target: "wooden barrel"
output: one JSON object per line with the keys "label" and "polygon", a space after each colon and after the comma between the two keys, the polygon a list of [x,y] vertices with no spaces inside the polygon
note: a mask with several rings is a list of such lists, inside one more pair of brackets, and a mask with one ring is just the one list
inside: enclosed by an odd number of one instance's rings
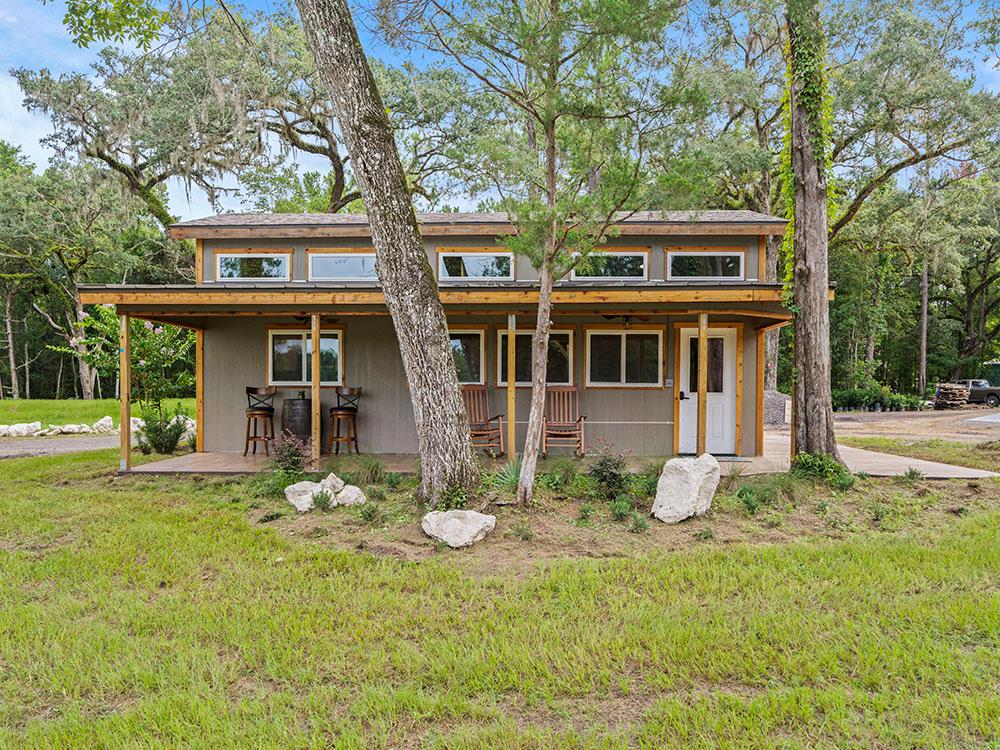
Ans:
{"label": "wooden barrel", "polygon": [[281,434],[289,431],[305,444],[311,439],[312,430],[311,425],[311,399],[290,398],[283,400],[281,422]]}

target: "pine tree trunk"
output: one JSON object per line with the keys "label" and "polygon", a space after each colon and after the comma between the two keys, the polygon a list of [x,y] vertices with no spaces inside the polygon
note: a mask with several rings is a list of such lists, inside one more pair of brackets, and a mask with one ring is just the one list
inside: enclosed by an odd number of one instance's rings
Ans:
{"label": "pine tree trunk", "polygon": [[[815,154],[809,128],[810,116],[803,98],[804,78],[813,78],[820,73],[816,67],[801,71],[795,70],[796,46],[803,34],[816,34],[820,23],[818,7],[814,4],[811,8],[788,16],[792,66],[789,88],[791,114],[790,139],[794,202],[793,269],[794,273],[793,300],[797,311],[794,324],[795,410],[796,447],[798,452],[830,455],[840,460],[834,433],[831,387],[828,256],[827,187],[824,160]],[[798,23],[811,24],[812,29],[796,28]],[[816,80],[807,81],[815,87]]]}
{"label": "pine tree trunk", "polygon": [[535,330],[532,343],[532,389],[527,429],[523,451],[517,493],[517,499],[520,504],[527,505],[530,501],[533,494],[538,455],[542,446],[545,406],[549,336],[551,325],[553,274],[549,263],[544,263],[540,269],[539,290],[539,298]]}
{"label": "pine tree trunk", "polygon": [[927,385],[927,345],[929,298],[929,258],[925,251],[923,260],[921,276],[920,311],[919,320],[919,348],[918,393],[921,398],[925,396]]}
{"label": "pine tree trunk", "polygon": [[17,374],[15,340],[13,330],[13,316],[14,294],[13,290],[8,290],[5,296],[5,309],[4,320],[7,346],[9,370],[11,378],[11,397],[14,399],[20,399],[19,379]]}
{"label": "pine tree trunk", "polygon": [[376,269],[396,332],[413,406],[421,463],[421,492],[426,499],[435,498],[448,487],[473,487],[478,480],[479,468],[472,449],[468,424],[450,346],[447,321],[419,231],[405,177],[386,112],[345,0],[296,0],[305,30],[323,82],[332,94],[332,103],[369,216],[376,253]]}

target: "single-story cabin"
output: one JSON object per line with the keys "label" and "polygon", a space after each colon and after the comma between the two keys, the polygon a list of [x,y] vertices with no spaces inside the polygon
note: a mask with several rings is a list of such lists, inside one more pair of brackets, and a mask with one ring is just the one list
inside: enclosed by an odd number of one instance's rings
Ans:
{"label": "single-story cabin", "polygon": [[[555,285],[548,382],[576,388],[589,447],[604,443],[641,455],[693,454],[702,446],[715,455],[751,456],[763,453],[764,332],[791,321],[780,284],[764,282],[765,238],[785,233],[786,220],[754,212],[709,210],[696,212],[641,212],[623,216],[606,246],[599,248],[588,266]],[[241,455],[245,448],[246,387],[276,387],[275,413],[281,415],[283,399],[311,396],[315,450],[326,443],[327,410],[336,403],[336,386],[361,387],[363,395],[356,420],[361,451],[412,455],[417,449],[411,404],[394,331],[375,272],[371,231],[365,215],[230,213],[174,224],[170,236],[196,240],[196,283],[189,285],[86,285],[81,289],[84,304],[114,304],[125,322],[129,317],[186,326],[197,331],[197,450]],[[425,213],[417,215],[429,262],[436,272],[461,382],[486,386],[492,412],[514,418],[515,451],[521,447],[527,416],[537,271],[526,258],[515,256],[499,243],[515,229],[503,213]],[[127,325],[123,325],[123,367],[129,367]],[[129,467],[127,435],[123,429],[123,470]],[[513,334],[514,367],[509,368],[508,339]],[[699,380],[699,347],[707,361]]]}

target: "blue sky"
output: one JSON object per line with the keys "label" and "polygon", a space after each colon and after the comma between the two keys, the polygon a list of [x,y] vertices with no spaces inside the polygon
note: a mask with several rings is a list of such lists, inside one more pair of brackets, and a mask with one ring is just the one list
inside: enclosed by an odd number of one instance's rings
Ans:
{"label": "blue sky", "polygon": [[[79,49],[71,41],[62,24],[65,6],[61,1],[44,4],[38,0],[4,0],[0,7],[0,139],[19,145],[24,153],[38,166],[44,166],[52,152],[40,143],[52,128],[46,115],[28,113],[21,104],[22,97],[19,88],[9,72],[11,68],[23,67],[36,68],[47,67],[55,73],[87,71],[97,49]],[[193,188],[189,196],[183,184],[177,180],[169,185],[171,211],[183,219],[207,215],[213,212],[205,195],[197,188]],[[358,20],[363,42],[368,53],[391,62],[400,62],[401,53],[388,47],[365,31],[367,17],[360,15]],[[1000,69],[981,63],[977,65],[978,86],[987,90],[1000,91]],[[267,10],[278,5],[267,0],[251,0],[242,4],[249,8]],[[303,158],[300,163],[303,168],[323,168],[324,163]],[[235,198],[223,198],[223,208],[240,209],[240,202]]]}

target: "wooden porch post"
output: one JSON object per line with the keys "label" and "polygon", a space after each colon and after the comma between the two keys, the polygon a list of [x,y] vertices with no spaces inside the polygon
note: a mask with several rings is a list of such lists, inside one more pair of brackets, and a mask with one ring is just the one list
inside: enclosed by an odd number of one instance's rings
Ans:
{"label": "wooden porch post", "polygon": [[700,456],[706,451],[707,403],[708,333],[708,314],[702,311],[698,318],[698,393],[696,454]]}
{"label": "wooden porch post", "polygon": [[509,314],[507,322],[507,354],[508,358],[507,369],[507,450],[511,460],[515,458],[517,453],[516,448],[516,369],[515,365],[516,345],[516,318],[515,314]]}
{"label": "wooden porch post", "polygon": [[311,393],[312,407],[311,430],[311,445],[312,461],[314,468],[318,469],[321,452],[321,386],[320,363],[321,327],[319,314],[311,314],[311,337],[312,341],[311,364]]}
{"label": "wooden porch post", "polygon": [[119,471],[129,471],[131,467],[131,367],[130,316],[126,314],[120,316],[120,371],[119,375],[120,423],[120,456]]}
{"label": "wooden porch post", "polygon": [[196,406],[196,452],[204,452],[204,329],[198,328],[196,334]]}

